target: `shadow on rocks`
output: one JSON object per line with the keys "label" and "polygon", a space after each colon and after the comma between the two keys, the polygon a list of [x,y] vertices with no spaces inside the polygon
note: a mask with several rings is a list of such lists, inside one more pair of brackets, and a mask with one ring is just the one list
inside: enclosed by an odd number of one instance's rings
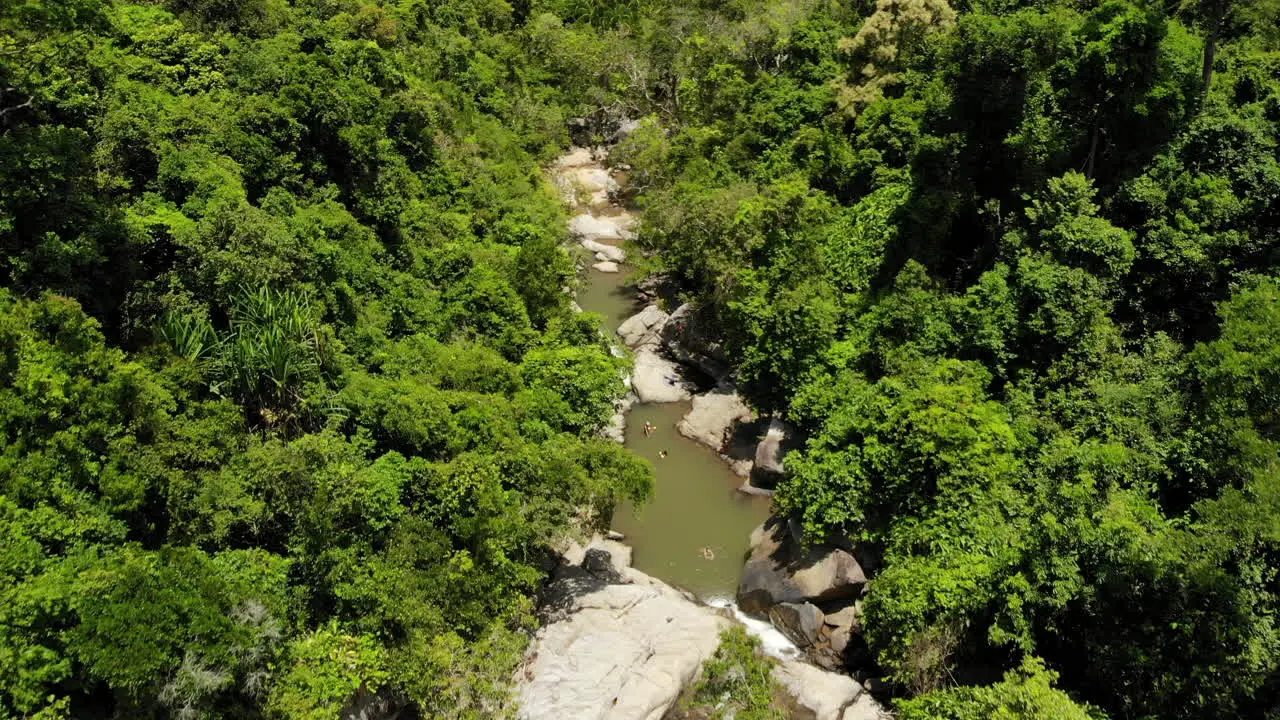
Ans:
{"label": "shadow on rocks", "polygon": [[541,592],[538,599],[538,614],[541,621],[545,624],[562,620],[575,611],[577,598],[596,592],[610,585],[623,584],[627,582],[613,565],[611,557],[607,551],[596,547],[586,551],[581,565],[561,565],[553,574],[553,579]]}

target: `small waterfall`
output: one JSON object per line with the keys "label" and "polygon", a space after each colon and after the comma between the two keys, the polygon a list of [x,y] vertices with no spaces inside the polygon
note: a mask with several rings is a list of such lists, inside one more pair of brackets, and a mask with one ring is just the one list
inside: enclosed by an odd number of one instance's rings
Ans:
{"label": "small waterfall", "polygon": [[744,626],[749,634],[760,640],[763,650],[766,654],[779,660],[790,660],[802,658],[803,654],[787,637],[780,632],[768,621],[756,619],[742,612],[734,602],[726,598],[713,598],[706,602],[711,607],[727,609],[731,612],[734,618]]}

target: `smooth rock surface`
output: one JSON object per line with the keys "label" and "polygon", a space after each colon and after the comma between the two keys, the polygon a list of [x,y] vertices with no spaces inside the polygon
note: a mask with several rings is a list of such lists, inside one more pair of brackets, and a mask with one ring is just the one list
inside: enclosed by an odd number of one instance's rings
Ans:
{"label": "smooth rock surface", "polygon": [[769,608],[769,617],[772,624],[798,647],[804,649],[816,645],[819,639],[819,634],[823,627],[824,616],[821,610],[810,603],[781,603]]}
{"label": "smooth rock surface", "polygon": [[694,396],[691,409],[677,426],[678,431],[684,436],[706,445],[719,452],[723,452],[730,440],[733,430],[738,424],[751,422],[755,417],[752,411],[735,391],[717,388],[711,392]]}
{"label": "smooth rock surface", "polygon": [[643,308],[640,312],[624,321],[617,329],[617,333],[626,346],[633,349],[637,349],[647,346],[656,347],[661,340],[661,332],[669,318],[668,314],[663,311],[654,303]]}
{"label": "smooth rock surface", "polygon": [[842,714],[864,694],[862,686],[849,676],[823,670],[802,661],[790,660],[777,665],[772,672],[772,676],[798,703],[814,713],[816,720],[843,720]]}
{"label": "smooth rock surface", "polygon": [[583,240],[599,241],[604,240],[620,241],[630,237],[629,231],[624,227],[625,219],[620,217],[597,217],[585,213],[573,217],[569,222],[569,229],[576,236]]}
{"label": "smooth rock surface", "polygon": [[893,716],[868,692],[864,692],[846,709],[841,716],[840,720],[892,720]]}
{"label": "smooth rock surface", "polygon": [[[668,586],[631,568],[625,568],[615,585],[589,569],[573,568],[579,575],[566,577],[556,583],[577,583],[562,605],[560,617],[538,631],[515,678],[520,720],[660,720],[718,646],[719,634],[729,621],[709,608],[698,605]],[[573,595],[575,586],[585,591]]]}
{"label": "smooth rock surface", "polygon": [[606,260],[616,262],[625,262],[626,252],[621,248],[598,242],[590,239],[583,239],[580,244],[590,252],[595,253],[597,257],[602,257]]}
{"label": "smooth rock surface", "polygon": [[617,263],[612,261],[600,261],[591,266],[598,271],[606,273],[615,273],[619,272],[619,267]]}
{"label": "smooth rock surface", "polygon": [[795,435],[794,429],[788,424],[776,419],[770,419],[768,427],[756,449],[753,472],[753,484],[764,487],[773,488],[783,476],[785,456]]}
{"label": "smooth rock surface", "polygon": [[564,169],[592,165],[596,162],[590,149],[583,147],[575,147],[565,154],[556,159],[555,165],[559,168]]}
{"label": "smooth rock surface", "polygon": [[853,634],[861,632],[860,609],[858,605],[854,604],[824,616],[824,622],[827,627],[827,641],[831,649],[839,656],[843,655]]}
{"label": "smooth rock surface", "polygon": [[608,424],[603,428],[602,433],[603,437],[613,440],[619,443],[625,443],[625,433],[627,422],[625,413],[621,412],[616,412],[610,419]]}
{"label": "smooth rock surface", "polygon": [[764,615],[771,606],[780,603],[817,602],[856,597],[866,582],[865,573],[854,556],[843,549],[815,547],[802,551],[785,524],[775,516],[752,532],[751,551],[742,573],[737,596],[739,607],[748,614]]}
{"label": "smooth rock surface", "polygon": [[646,347],[639,350],[635,355],[632,379],[632,387],[640,402],[651,403],[663,403],[684,401],[692,398],[692,387],[684,378],[678,365],[660,356],[653,350]]}
{"label": "smooth rock surface", "polygon": [[708,311],[701,311],[686,302],[671,313],[671,318],[664,330],[664,338],[668,352],[682,362],[699,367],[705,373],[719,382],[727,381],[730,368],[719,340],[721,328]]}

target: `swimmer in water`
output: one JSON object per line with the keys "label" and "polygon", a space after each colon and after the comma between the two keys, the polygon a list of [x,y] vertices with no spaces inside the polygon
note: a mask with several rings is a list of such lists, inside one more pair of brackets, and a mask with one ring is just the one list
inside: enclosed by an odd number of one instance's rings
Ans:
{"label": "swimmer in water", "polygon": [[651,422],[646,421],[643,428],[646,437],[651,436],[656,429],[656,425],[655,427]]}
{"label": "swimmer in water", "polygon": [[659,452],[659,457],[664,459],[666,458],[668,454],[666,450],[664,449]]}
{"label": "swimmer in water", "polygon": [[715,555],[712,549],[708,546],[704,546],[704,547],[700,549],[703,557],[706,560],[715,560]]}

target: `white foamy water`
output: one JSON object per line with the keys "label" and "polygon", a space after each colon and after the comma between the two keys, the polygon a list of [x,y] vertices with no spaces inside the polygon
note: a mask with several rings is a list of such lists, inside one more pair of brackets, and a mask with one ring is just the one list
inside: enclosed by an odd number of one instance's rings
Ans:
{"label": "white foamy water", "polygon": [[803,654],[790,640],[767,621],[756,619],[744,613],[730,600],[726,598],[713,598],[707,601],[708,606],[729,609],[736,620],[744,626],[749,634],[759,639],[765,654],[780,660],[790,660],[800,658]]}

